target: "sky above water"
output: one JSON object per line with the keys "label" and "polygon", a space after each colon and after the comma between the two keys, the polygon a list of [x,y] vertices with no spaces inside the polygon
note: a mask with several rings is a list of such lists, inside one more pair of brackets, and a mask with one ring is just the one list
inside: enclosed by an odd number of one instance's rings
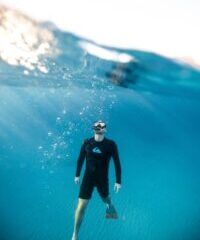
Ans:
{"label": "sky above water", "polygon": [[32,1],[22,0],[0,0],[0,3],[17,9],[40,21],[50,20],[63,30],[72,32],[79,35],[93,40],[102,44],[124,48],[133,48],[150,51],[176,58],[187,58],[200,64],[200,53],[199,49],[200,35],[199,27],[200,19],[199,8],[200,10],[200,1],[196,0],[166,0],[168,1],[154,0],[149,1],[141,0],[103,0],[99,1],[95,0],[53,0],[49,1],[45,0],[36,0]]}

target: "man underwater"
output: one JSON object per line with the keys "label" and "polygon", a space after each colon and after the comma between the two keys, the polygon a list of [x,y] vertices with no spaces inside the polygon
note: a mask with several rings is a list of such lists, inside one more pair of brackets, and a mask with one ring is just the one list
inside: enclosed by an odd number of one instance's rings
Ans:
{"label": "man underwater", "polygon": [[92,193],[95,186],[97,187],[97,190],[102,200],[106,205],[106,218],[111,218],[115,219],[119,217],[118,216],[114,206],[111,202],[111,198],[109,195],[109,181],[108,177],[109,163],[111,156],[114,161],[116,180],[114,187],[114,191],[117,193],[121,187],[121,166],[119,157],[118,150],[116,143],[112,140],[105,137],[104,135],[106,132],[106,124],[100,120],[95,122],[93,126],[94,133],[94,137],[89,138],[84,140],[81,147],[79,156],[77,162],[76,174],[74,180],[76,184],[80,184],[80,175],[82,167],[85,158],[86,156],[86,166],[80,189],[78,203],[75,213],[74,229],[73,233],[72,240],[78,240],[78,234],[80,227],[85,211],[87,205],[92,196]]}

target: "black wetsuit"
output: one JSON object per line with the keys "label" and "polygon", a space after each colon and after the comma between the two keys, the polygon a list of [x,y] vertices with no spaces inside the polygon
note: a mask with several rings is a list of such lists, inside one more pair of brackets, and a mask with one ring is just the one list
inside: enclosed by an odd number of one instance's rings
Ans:
{"label": "black wetsuit", "polygon": [[93,189],[96,186],[99,193],[101,197],[106,198],[109,194],[109,181],[108,177],[109,163],[111,157],[113,158],[114,162],[116,178],[117,183],[121,184],[121,168],[118,150],[116,143],[112,140],[105,137],[102,141],[97,141],[92,137],[84,140],[81,147],[80,154],[77,161],[76,176],[79,177],[85,157],[86,157],[86,166],[83,178],[81,185],[79,194],[79,198],[90,199],[92,195]]}

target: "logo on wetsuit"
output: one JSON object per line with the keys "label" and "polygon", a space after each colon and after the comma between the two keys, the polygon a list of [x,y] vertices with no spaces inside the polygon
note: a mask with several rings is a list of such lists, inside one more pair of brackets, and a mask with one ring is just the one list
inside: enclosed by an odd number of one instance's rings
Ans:
{"label": "logo on wetsuit", "polygon": [[95,149],[94,147],[92,151],[95,153],[102,153],[100,149],[97,147],[95,147]]}

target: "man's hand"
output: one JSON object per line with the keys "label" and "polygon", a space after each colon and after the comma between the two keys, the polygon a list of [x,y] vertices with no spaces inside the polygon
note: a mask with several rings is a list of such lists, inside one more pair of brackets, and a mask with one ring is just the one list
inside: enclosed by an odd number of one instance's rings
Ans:
{"label": "man's hand", "polygon": [[117,183],[115,183],[114,186],[114,191],[117,193],[121,187],[121,184]]}
{"label": "man's hand", "polygon": [[80,182],[80,177],[75,177],[74,182],[76,183],[74,184],[79,184]]}

